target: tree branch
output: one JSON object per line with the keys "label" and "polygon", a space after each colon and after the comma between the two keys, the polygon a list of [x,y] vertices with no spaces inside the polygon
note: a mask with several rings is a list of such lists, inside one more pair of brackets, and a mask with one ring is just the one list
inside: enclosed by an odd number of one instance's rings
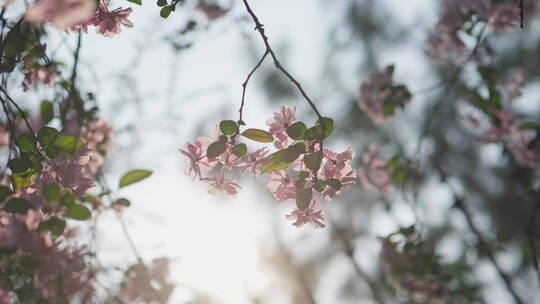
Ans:
{"label": "tree branch", "polygon": [[239,111],[239,121],[243,121],[243,110],[245,102],[245,96],[247,85],[250,79],[255,72],[261,65],[269,53],[268,49],[267,49],[259,61],[256,65],[251,71],[242,85],[242,94],[241,105]]}

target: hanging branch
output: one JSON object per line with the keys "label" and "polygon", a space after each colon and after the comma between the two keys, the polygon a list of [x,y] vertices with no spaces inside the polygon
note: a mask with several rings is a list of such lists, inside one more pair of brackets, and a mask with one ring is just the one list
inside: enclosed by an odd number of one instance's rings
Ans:
{"label": "hanging branch", "polygon": [[520,25],[521,29],[524,29],[524,0],[520,0],[519,6],[520,14]]}
{"label": "hanging branch", "polygon": [[269,53],[268,48],[264,53],[262,57],[256,65],[248,75],[246,79],[242,85],[242,94],[241,105],[239,111],[239,121],[242,122],[243,120],[243,110],[245,102],[245,96],[247,85],[250,79],[255,72],[261,65]]}
{"label": "hanging branch", "polygon": [[[259,63],[255,68],[250,74],[254,73],[254,72],[260,65],[269,53],[272,58],[275,67],[287,77],[291,81],[301,94],[303,98],[307,101],[310,106],[315,113],[319,120],[321,128],[321,132],[319,140],[320,146],[320,158],[322,161],[323,155],[323,147],[324,135],[326,128],[324,120],[322,116],[314,103],[304,90],[301,85],[283,66],[280,62],[270,44],[263,25],[253,11],[250,6],[247,0],[243,0],[246,9],[255,24],[255,28],[259,33],[266,47],[264,55]],[[244,99],[242,97],[242,103],[240,111],[240,115],[242,115],[242,108],[244,103]],[[249,80],[250,75],[248,75]]]}

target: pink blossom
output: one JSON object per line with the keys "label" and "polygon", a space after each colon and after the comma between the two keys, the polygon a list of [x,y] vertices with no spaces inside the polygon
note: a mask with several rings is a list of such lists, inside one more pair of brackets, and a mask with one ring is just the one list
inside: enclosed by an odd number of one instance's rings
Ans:
{"label": "pink blossom", "polygon": [[242,158],[237,156],[232,152],[233,146],[232,144],[226,144],[227,148],[226,148],[225,152],[224,152],[216,158],[212,158],[208,161],[214,166],[213,162],[218,162],[222,164],[224,169],[229,170],[233,169],[237,167],[241,167],[243,165]]}
{"label": "pink blossom", "polygon": [[275,112],[274,117],[267,120],[266,124],[270,127],[269,131],[272,135],[277,132],[286,130],[286,128],[296,121],[295,116],[295,107],[288,105],[283,105],[280,112]]}
{"label": "pink blossom", "polygon": [[82,128],[81,135],[82,140],[85,142],[89,152],[89,159],[84,169],[85,176],[89,177],[93,177],[105,163],[105,156],[112,146],[112,138],[114,133],[113,126],[105,120],[100,118],[91,122],[86,126]]}
{"label": "pink blossom", "polygon": [[515,128],[516,118],[512,114],[502,111],[498,111],[495,115],[498,121],[497,125],[493,125],[480,137],[484,140],[488,142],[500,142],[506,137],[510,135],[514,132]]}
{"label": "pink blossom", "polygon": [[267,157],[268,151],[265,146],[265,148],[259,149],[255,151],[248,154],[248,158],[246,162],[242,164],[241,169],[242,174],[249,172],[256,177],[261,174],[261,167],[270,163],[272,160]]}
{"label": "pink blossom", "polygon": [[407,89],[403,86],[395,86],[392,79],[393,75],[393,68],[391,65],[382,72],[377,71],[371,74],[368,82],[363,83],[361,86],[358,102],[359,107],[367,114],[376,125],[379,125],[383,123],[386,117],[392,116],[396,107],[402,107],[411,100],[411,96]]}
{"label": "pink blossom", "polygon": [[66,29],[91,18],[96,10],[97,4],[95,0],[41,0],[28,9],[25,14],[25,19],[30,22],[35,23],[49,23],[60,29]]}
{"label": "pink blossom", "polygon": [[520,18],[519,10],[517,6],[512,4],[498,4],[490,11],[488,21],[488,27],[491,31],[496,32],[509,32],[519,24]]}
{"label": "pink blossom", "polygon": [[122,25],[129,28],[133,27],[133,24],[127,17],[131,14],[132,10],[131,8],[124,9],[120,7],[113,10],[114,11],[109,11],[101,4],[99,9],[95,24],[96,28],[96,32],[104,36],[109,38],[121,33],[120,25]]}
{"label": "pink blossom", "polygon": [[526,83],[526,74],[524,70],[523,69],[519,69],[514,73],[513,78],[506,86],[506,88],[508,92],[510,100],[511,101],[515,100],[517,97],[521,96],[521,90]]}
{"label": "pink blossom", "polygon": [[54,84],[54,80],[60,75],[60,73],[53,64],[49,66],[45,67],[35,68],[31,69],[25,73],[24,78],[22,85],[24,91],[28,91],[28,90],[39,82],[42,82],[44,87],[48,88]]}
{"label": "pink blossom", "polygon": [[215,20],[225,15],[225,14],[229,11],[224,9],[218,5],[214,4],[208,4],[203,2],[198,5],[197,8],[205,14],[209,20]]}
{"label": "pink blossom", "polygon": [[197,178],[201,179],[201,172],[207,172],[211,170],[212,166],[210,165],[206,154],[208,147],[212,142],[211,138],[205,137],[198,137],[194,144],[188,143],[186,145],[186,150],[180,150],[181,153],[188,157],[185,168],[184,173],[189,176],[194,180]]}
{"label": "pink blossom", "polygon": [[530,143],[533,138],[524,132],[519,131],[514,134],[511,140],[507,143],[507,147],[514,157],[516,161],[520,166],[529,168],[537,170],[540,170],[540,143],[533,144],[530,148]]}
{"label": "pink blossom", "polygon": [[293,139],[288,136],[286,132],[282,130],[283,131],[278,131],[273,134],[274,140],[274,146],[280,150],[285,149],[291,145],[294,141]]}
{"label": "pink blossom", "polygon": [[296,208],[290,215],[286,215],[286,218],[295,222],[292,224],[298,228],[300,228],[305,224],[309,223],[312,227],[317,228],[323,228],[327,225],[324,224],[325,218],[322,210],[320,210],[318,202],[314,198],[310,204],[309,209],[303,210]]}
{"label": "pink blossom", "polygon": [[293,177],[292,179],[284,169],[280,171],[272,171],[269,175],[269,180],[267,186],[268,190],[271,192],[274,197],[278,202],[282,202],[286,200],[296,198],[296,188],[295,183]]}
{"label": "pink blossom", "polygon": [[326,200],[332,200],[336,195],[341,194],[344,188],[356,182],[357,173],[350,164],[350,162],[354,157],[354,151],[350,148],[343,152],[338,154],[328,149],[325,149],[325,156],[327,160],[321,170],[325,179],[337,179],[341,184],[341,188],[337,189],[331,186],[327,186],[321,193],[322,197]]}
{"label": "pink blossom", "polygon": [[213,195],[225,194],[229,195],[233,195],[237,194],[237,189],[242,188],[237,184],[235,183],[236,181],[232,179],[225,179],[223,175],[218,175],[211,178],[201,178],[201,180],[209,183],[208,192]]}
{"label": "pink blossom", "polygon": [[362,162],[363,166],[358,171],[359,178],[362,185],[366,190],[376,188],[384,192],[392,191],[394,188],[391,182],[391,177],[386,162],[379,158],[378,155],[380,150],[380,146],[376,144],[371,144],[366,152],[362,156]]}

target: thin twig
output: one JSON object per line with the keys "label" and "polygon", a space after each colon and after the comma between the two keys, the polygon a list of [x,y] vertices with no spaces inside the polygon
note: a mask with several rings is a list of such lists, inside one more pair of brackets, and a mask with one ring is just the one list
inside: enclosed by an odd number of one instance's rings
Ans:
{"label": "thin twig", "polygon": [[267,49],[259,61],[256,65],[251,71],[242,85],[242,94],[241,105],[239,111],[239,121],[243,121],[243,110],[245,102],[245,96],[247,85],[250,79],[255,72],[261,65],[269,53],[268,49]]}
{"label": "thin twig", "polygon": [[521,29],[524,29],[524,19],[525,21],[524,12],[524,0],[520,0],[519,6],[520,14],[520,25]]}
{"label": "thin twig", "polygon": [[314,103],[304,90],[301,85],[283,66],[280,62],[276,55],[274,51],[271,47],[264,29],[263,25],[253,11],[250,6],[247,0],[243,0],[245,6],[247,11],[252,18],[255,24],[255,28],[259,33],[264,43],[266,48],[266,52],[270,54],[273,60],[275,67],[285,75],[295,86],[301,94],[303,98],[307,101],[310,106],[315,113],[319,120],[321,128],[321,132],[319,140],[320,146],[319,156],[322,162],[323,156],[323,146],[324,136],[326,128],[324,120],[322,116]]}

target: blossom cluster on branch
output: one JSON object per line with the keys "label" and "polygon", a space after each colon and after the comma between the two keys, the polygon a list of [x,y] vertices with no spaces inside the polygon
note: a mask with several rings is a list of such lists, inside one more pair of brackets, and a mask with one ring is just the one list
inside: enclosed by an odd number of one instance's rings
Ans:
{"label": "blossom cluster on branch", "polygon": [[[321,198],[328,201],[340,194],[349,186],[355,182],[357,175],[350,162],[354,157],[354,152],[351,148],[339,154],[326,148],[321,149],[322,140],[330,136],[333,130],[333,119],[323,117],[323,123],[317,121],[315,125],[309,128],[295,117],[295,106],[285,105],[267,121],[268,131],[250,128],[240,132],[245,123],[228,120],[222,121],[212,137],[200,137],[193,143],[187,143],[184,149],[179,150],[188,158],[184,173],[194,178],[209,183],[208,191],[212,194],[236,194],[240,187],[235,180],[226,178],[225,172],[237,168],[242,174],[249,173],[256,177],[262,174],[268,174],[268,190],[278,202],[295,199],[297,207],[287,218],[294,221],[293,225],[300,227],[307,223],[316,228],[324,227],[324,216],[319,207],[319,201],[314,194],[318,192]],[[269,150],[266,146],[249,153],[246,144],[238,141],[243,138],[262,143],[271,143],[279,150],[268,155]],[[213,173],[212,177],[203,177],[203,173]]]}

